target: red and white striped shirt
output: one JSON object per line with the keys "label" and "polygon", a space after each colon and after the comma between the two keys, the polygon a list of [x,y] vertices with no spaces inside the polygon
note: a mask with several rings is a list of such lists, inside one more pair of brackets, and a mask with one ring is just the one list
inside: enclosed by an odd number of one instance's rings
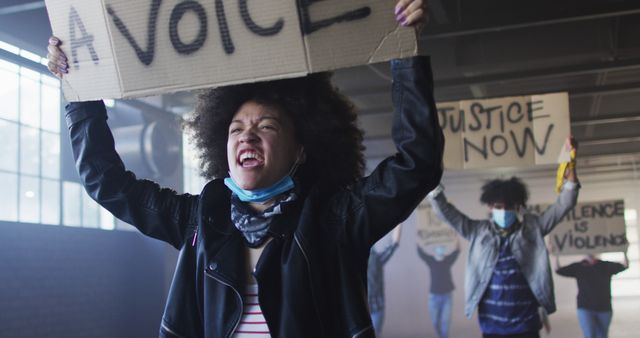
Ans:
{"label": "red and white striped shirt", "polygon": [[258,301],[258,289],[257,284],[249,284],[246,289],[243,295],[243,302],[244,304],[243,313],[239,323],[234,333],[233,338],[271,338],[270,333]]}

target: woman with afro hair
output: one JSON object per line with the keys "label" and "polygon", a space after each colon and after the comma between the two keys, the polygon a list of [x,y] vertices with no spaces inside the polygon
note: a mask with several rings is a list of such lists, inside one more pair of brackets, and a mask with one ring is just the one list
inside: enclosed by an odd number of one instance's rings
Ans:
{"label": "woman with afro hair", "polygon": [[[180,195],[153,182],[139,179],[125,168],[114,148],[113,139],[106,122],[106,111],[102,102],[73,102],[68,105],[66,116],[74,154],[81,179],[90,196],[120,219],[135,226],[144,234],[165,241],[181,251],[160,327],[160,337],[180,338],[203,337],[281,337],[298,338],[375,337],[367,304],[367,262],[371,246],[408,216],[430,190],[439,183],[442,172],[443,136],[437,119],[429,59],[424,57],[392,61],[393,135],[398,153],[384,161],[367,177],[363,177],[362,133],[358,128],[353,105],[333,87],[327,74],[315,74],[300,78],[230,86],[200,92],[194,116],[186,123],[200,153],[203,173],[210,180],[199,195]],[[414,26],[425,20],[426,3],[422,0],[398,0],[396,7],[397,21],[404,26]],[[59,40],[51,37],[49,48],[49,69],[60,78],[67,70]]]}
{"label": "woman with afro hair", "polygon": [[470,246],[465,275],[465,315],[470,318],[477,307],[480,327],[484,337],[538,338],[542,323],[539,313],[540,306],[550,315],[556,310],[552,279],[547,249],[545,245],[544,238],[576,204],[579,187],[574,166],[565,171],[565,181],[557,201],[539,215],[525,213],[525,207],[529,196],[527,188],[521,180],[515,177],[503,180],[497,179],[486,182],[483,186],[480,201],[489,207],[490,220],[472,220],[449,203],[444,195],[442,185],[429,193],[428,198],[436,214],[470,242]]}

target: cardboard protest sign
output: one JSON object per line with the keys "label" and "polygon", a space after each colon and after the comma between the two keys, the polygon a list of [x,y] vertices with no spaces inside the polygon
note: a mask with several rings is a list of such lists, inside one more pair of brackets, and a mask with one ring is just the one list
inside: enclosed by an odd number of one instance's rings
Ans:
{"label": "cardboard protest sign", "polygon": [[[590,254],[596,253],[625,251],[628,245],[624,214],[624,200],[610,200],[608,201],[578,203],[575,208],[568,213],[550,234],[547,238],[552,253],[559,255]],[[543,205],[537,205],[532,207],[536,211],[543,211],[547,207]]]}
{"label": "cardboard protest sign", "polygon": [[387,0],[262,0],[258,1],[238,0],[45,0],[53,31],[63,42],[61,47],[69,59],[70,71],[63,80],[63,90],[66,98],[73,101],[103,98],[127,98],[238,83],[299,76],[309,73],[383,61],[417,54],[417,41],[414,29],[398,26],[393,11],[396,2]]}
{"label": "cardboard protest sign", "polygon": [[467,169],[512,166],[527,166],[556,163],[567,138],[570,134],[568,93],[555,93],[553,94],[524,96],[478,100],[467,100],[455,102],[445,102],[437,105],[440,123],[446,139],[444,161],[446,169]]}
{"label": "cardboard protest sign", "polygon": [[445,245],[454,243],[456,241],[457,235],[456,231],[447,224],[441,221],[435,214],[432,208],[429,204],[422,204],[415,210],[416,217],[417,243],[425,250],[430,246],[437,244],[443,244]]}

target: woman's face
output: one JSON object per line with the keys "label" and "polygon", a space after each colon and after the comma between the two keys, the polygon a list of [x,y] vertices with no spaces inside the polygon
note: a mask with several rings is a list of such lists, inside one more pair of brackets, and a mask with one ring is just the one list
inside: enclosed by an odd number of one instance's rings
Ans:
{"label": "woman's face", "polygon": [[272,106],[262,105],[252,101],[248,101],[241,106],[234,116],[228,130],[227,153],[228,164],[231,177],[241,189],[250,190],[266,188],[278,182],[288,173],[298,157],[301,147],[295,139],[294,125],[288,116]]}

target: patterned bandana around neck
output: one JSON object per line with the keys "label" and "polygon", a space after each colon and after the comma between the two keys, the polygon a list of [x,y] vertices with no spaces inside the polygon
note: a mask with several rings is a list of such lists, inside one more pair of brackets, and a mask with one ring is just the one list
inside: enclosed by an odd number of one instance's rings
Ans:
{"label": "patterned bandana around neck", "polygon": [[231,194],[231,219],[235,226],[243,235],[249,247],[253,248],[260,247],[268,238],[267,234],[270,226],[275,216],[283,213],[283,208],[286,209],[287,205],[296,200],[297,196],[295,192],[291,191],[290,193],[286,194],[273,205],[262,212],[258,212],[251,208],[248,204],[241,201],[237,195]]}

